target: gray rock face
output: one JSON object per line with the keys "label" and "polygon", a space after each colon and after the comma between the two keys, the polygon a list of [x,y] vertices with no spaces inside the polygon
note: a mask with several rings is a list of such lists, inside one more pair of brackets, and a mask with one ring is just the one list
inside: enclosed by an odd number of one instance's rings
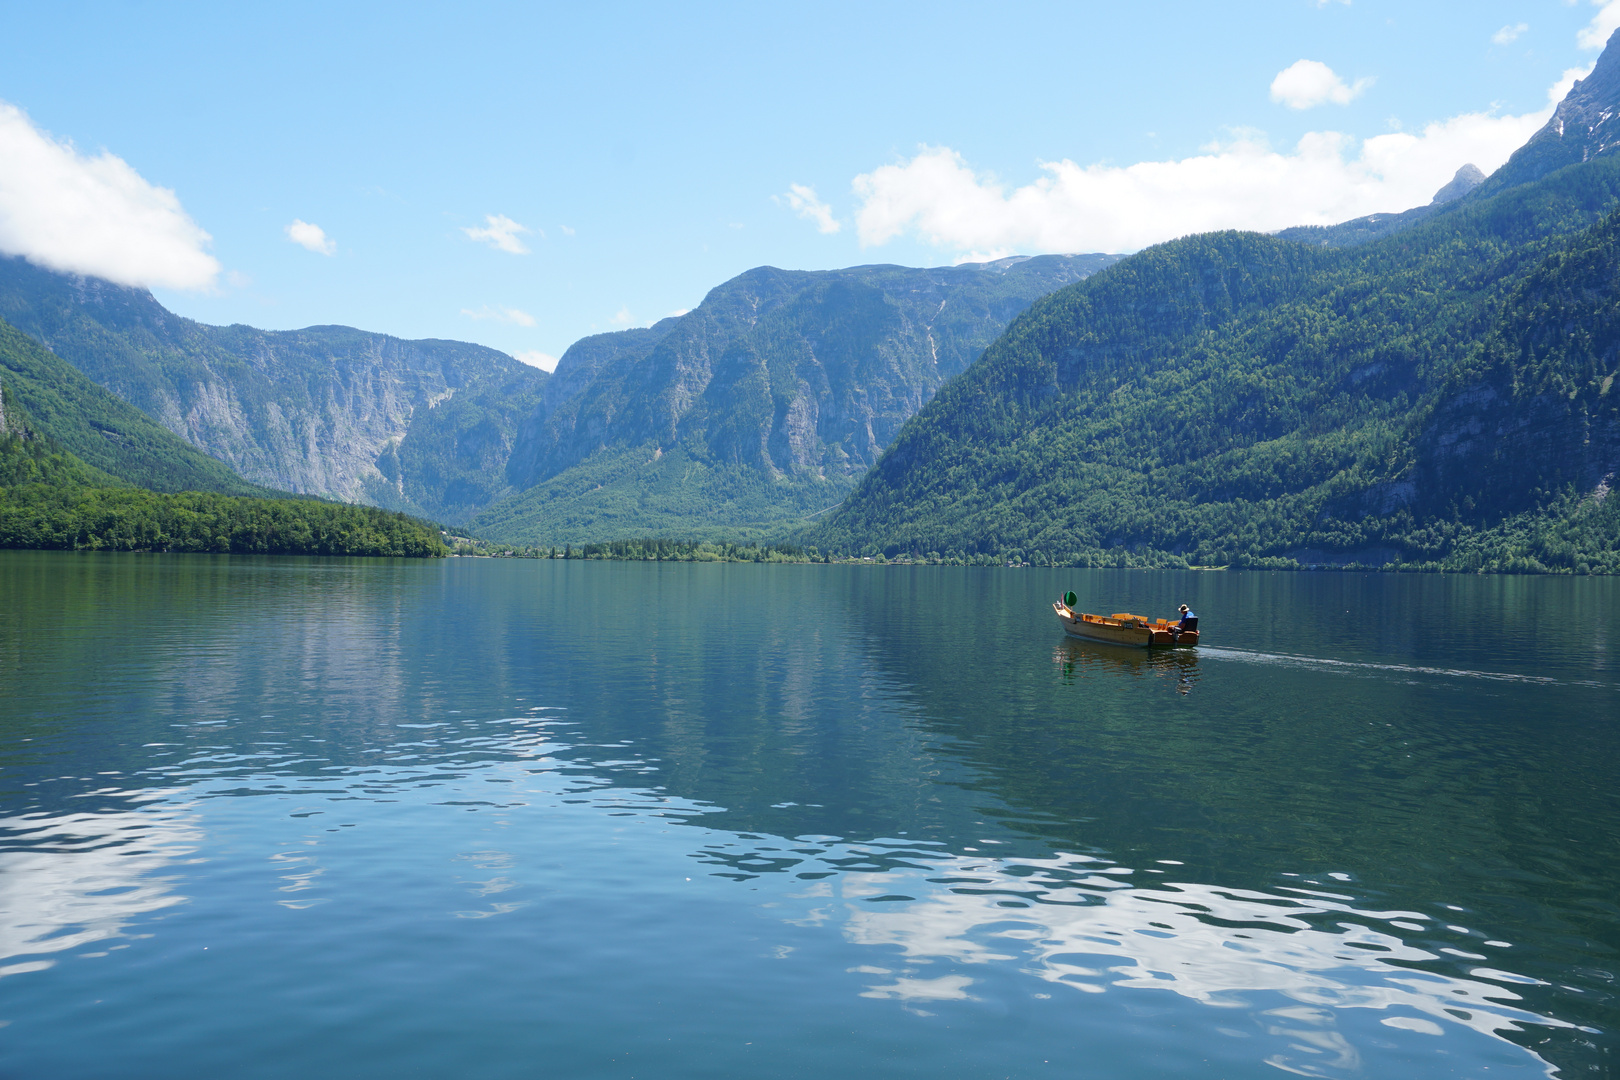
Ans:
{"label": "gray rock face", "polygon": [[104,387],[146,412],[179,436],[257,483],[295,493],[432,510],[412,498],[410,478],[388,467],[416,417],[481,379],[531,376],[538,383],[545,375],[493,349],[454,341],[410,341],[340,326],[319,326],[283,332],[203,325],[170,313],[145,290],[44,270],[17,258],[0,258],[0,314]]}
{"label": "gray rock face", "polygon": [[661,453],[675,446],[718,464],[748,466],[765,474],[851,478],[863,473],[945,380],[959,373],[1033,300],[1112,263],[1116,255],[1045,256],[929,269],[878,265],[815,273],[756,268],[718,287],[693,311],[646,329],[586,338],[565,352],[536,412],[524,424],[508,468],[510,481],[520,488],[545,480],[609,447],[653,444]]}
{"label": "gray rock face", "polygon": [[1509,388],[1487,384],[1473,387],[1442,402],[1419,440],[1416,477],[1425,503],[1436,504],[1461,492],[1484,499],[1479,477],[1490,477],[1489,495],[1498,507],[1514,512],[1534,506],[1546,493],[1570,486],[1581,492],[1606,495],[1620,469],[1620,420],[1605,390],[1572,398],[1564,394],[1515,395]]}
{"label": "gray rock face", "polygon": [[1485,174],[1476,166],[1471,163],[1461,167],[1450,181],[1436,192],[1431,201],[1431,206],[1439,206],[1462,197],[1485,181]]}
{"label": "gray rock face", "polygon": [[1620,151],[1620,29],[1612,34],[1589,77],[1576,82],[1544,127],[1531,137],[1481,188],[1482,195],[1538,179],[1558,169]]}

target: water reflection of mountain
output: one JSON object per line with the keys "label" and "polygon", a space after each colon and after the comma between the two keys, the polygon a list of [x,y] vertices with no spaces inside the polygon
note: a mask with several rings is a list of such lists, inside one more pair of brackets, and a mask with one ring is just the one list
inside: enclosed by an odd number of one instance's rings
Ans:
{"label": "water reflection of mountain", "polygon": [[[1063,638],[1045,604],[1059,587],[1032,572],[552,563],[369,563],[10,553],[0,566],[9,606],[0,616],[5,773],[8,810],[57,815],[126,809],[129,790],[194,785],[214,796],[271,794],[326,799],[356,776],[375,775],[375,784],[440,782],[525,755],[502,721],[546,709],[561,737],[544,752],[584,789],[645,788],[703,807],[702,824],[747,836],[905,837],[960,855],[1039,860],[1060,852],[1140,865],[1174,859],[1181,881],[1266,893],[1288,874],[1346,874],[1359,904],[1437,914],[1449,903],[1474,927],[1538,926],[1514,940],[1516,972],[1583,990],[1532,989],[1535,1012],[1600,1024],[1599,980],[1578,971],[1620,944],[1612,903],[1620,857],[1611,795],[1617,735],[1588,716],[1603,716],[1609,691],[1555,683],[1486,682],[1367,667],[1335,671],[1246,661],[1235,648],[1131,655]],[[1120,595],[1115,610],[1191,599],[1225,639],[1274,646],[1270,628],[1291,624],[1290,649],[1350,657],[1309,577],[1119,575],[1085,578]],[[1474,618],[1456,582],[1423,615],[1462,625]],[[1396,645],[1438,636],[1420,618],[1403,625],[1381,612]],[[1480,611],[1512,609],[1499,583],[1484,582]],[[1366,581],[1343,578],[1362,605],[1383,606]],[[732,868],[747,875],[774,865],[765,852]],[[1202,589],[1225,589],[1214,621]],[[1238,625],[1245,603],[1260,613],[1256,628]],[[878,872],[854,863],[816,873]]]}
{"label": "water reflection of mountain", "polygon": [[[1335,667],[1265,663],[1265,653],[1209,649],[1188,665],[1197,693],[1167,692],[1181,675],[1150,656],[1127,657],[1064,641],[1045,615],[1048,587],[1032,574],[990,573],[982,581],[920,571],[877,579],[850,612],[867,626],[868,662],[911,690],[921,727],[945,755],[968,766],[974,787],[1005,807],[1005,824],[1064,851],[1105,851],[1126,862],[1166,858],[1185,863],[1193,879],[1264,890],[1291,873],[1343,875],[1361,896],[1430,912],[1458,908],[1477,926],[1514,927],[1533,909],[1543,930],[1516,955],[1527,975],[1583,990],[1542,992],[1560,1015],[1605,1024],[1606,977],[1590,975],[1591,956],[1620,951],[1620,921],[1611,905],[1620,853],[1611,791],[1620,733],[1593,718],[1613,714],[1614,688],[1530,675],[1570,666],[1554,654],[1543,664],[1459,646],[1446,658],[1420,659],[1435,674],[1376,655]],[[1316,629],[1330,622],[1307,594],[1320,586],[1305,575],[1277,575],[1267,599],[1268,621],[1254,636],[1285,620],[1294,651],[1355,657]],[[1197,575],[1121,575],[1088,576],[1094,586],[1142,589],[1145,578],[1161,577],[1164,596],[1197,588]],[[1443,607],[1409,620],[1407,630],[1423,636],[1429,617],[1453,626],[1478,623],[1455,592]],[[1481,582],[1481,611],[1506,605],[1499,582]],[[918,610],[973,610],[977,617],[923,622]],[[1502,681],[1474,674],[1515,661],[1523,674]],[[1148,605],[1130,597],[1108,611]],[[1563,722],[1525,722],[1550,711]]]}
{"label": "water reflection of mountain", "polygon": [[[1612,812],[1601,802],[1620,743],[1612,726],[1592,721],[1614,703],[1613,690],[1529,682],[1494,682],[1352,666],[1331,670],[1248,662],[1232,650],[1123,651],[1064,639],[1045,609],[1044,592],[1029,575],[985,574],[983,579],[918,571],[871,577],[867,593],[850,598],[849,616],[865,628],[867,662],[906,690],[920,727],[937,739],[941,753],[971,766],[976,783],[1006,803],[1068,823],[1054,838],[1069,846],[1090,841],[1113,851],[1176,849],[1174,857],[1250,866],[1261,880],[1303,866],[1453,865],[1459,849],[1486,856],[1496,865],[1468,867],[1483,874],[1566,857],[1577,881],[1608,877],[1591,841],[1609,858],[1618,853],[1614,839],[1595,834],[1554,854],[1539,838],[1557,832],[1560,819],[1601,820]],[[1302,604],[1292,619],[1295,650],[1334,654],[1309,634],[1313,613]],[[1522,717],[1552,710],[1567,721],[1526,730]],[[918,611],[973,611],[971,618],[923,619]],[[1300,576],[1280,575],[1274,589],[1284,593]],[[1171,582],[1162,593],[1176,596],[1187,586]],[[1467,667],[1467,656],[1454,654],[1449,667]],[[1186,678],[1197,692],[1175,694]],[[1451,604],[1447,617],[1469,621]],[[1560,817],[1543,817],[1559,802]]]}
{"label": "water reflection of mountain", "polygon": [[53,811],[87,809],[87,802],[117,806],[121,792],[149,786],[197,752],[221,765],[234,758],[246,759],[284,736],[273,714],[298,725],[311,718],[331,730],[336,759],[361,751],[388,724],[437,705],[418,677],[402,626],[410,617],[409,563],[375,566],[357,578],[349,561],[8,552],[0,567],[0,588],[10,601],[0,633],[6,739],[4,765],[13,775],[37,766],[53,781],[68,772],[95,784],[45,783],[28,792],[30,806]]}

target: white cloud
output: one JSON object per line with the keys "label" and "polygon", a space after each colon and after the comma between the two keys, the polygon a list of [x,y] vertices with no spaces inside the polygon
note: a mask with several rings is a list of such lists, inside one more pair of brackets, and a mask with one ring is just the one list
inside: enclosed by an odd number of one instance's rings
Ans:
{"label": "white cloud", "polygon": [[692,309],[687,309],[683,308],[674,310],[668,313],[667,318],[677,318],[683,316],[688,313]]}
{"label": "white cloud", "polygon": [[529,228],[504,215],[491,214],[485,217],[486,227],[465,227],[461,230],[472,240],[489,244],[493,248],[516,255],[527,254],[531,250],[517,237],[532,232]]}
{"label": "white cloud", "polygon": [[1017,253],[1012,249],[1004,248],[987,251],[973,251],[958,253],[953,259],[953,265],[959,265],[973,263],[985,263],[992,262],[1012,256]]}
{"label": "white cloud", "polygon": [[632,322],[632,317],[626,304],[616,313],[611,317],[610,322],[615,325],[622,326],[629,326]]}
{"label": "white cloud", "polygon": [[295,219],[283,229],[290,240],[312,252],[330,256],[336,252],[335,242],[328,237],[320,226],[305,222],[300,219]]}
{"label": "white cloud", "polygon": [[790,185],[789,191],[783,195],[772,197],[779,203],[784,202],[802,218],[816,222],[819,233],[832,234],[839,232],[843,225],[834,217],[830,206],[819,199],[812,187],[795,183]]}
{"label": "white cloud", "polygon": [[1620,0],[1593,0],[1594,6],[1599,6],[1600,10],[1593,18],[1588,26],[1577,34],[1577,43],[1581,49],[1602,49],[1614,31],[1620,27]]}
{"label": "white cloud", "polygon": [[1507,45],[1514,41],[1529,29],[1528,24],[1522,22],[1515,25],[1505,25],[1491,37],[1492,42],[1497,45]]}
{"label": "white cloud", "polygon": [[460,313],[475,320],[491,320],[506,322],[525,327],[533,327],[537,323],[533,316],[521,310],[508,307],[486,305],[479,309],[462,308]]}
{"label": "white cloud", "polygon": [[1396,211],[1427,203],[1463,163],[1473,163],[1489,174],[1546,121],[1550,109],[1520,116],[1466,114],[1426,126],[1420,133],[1391,132],[1361,141],[1333,131],[1306,134],[1291,153],[1272,150],[1259,135],[1243,134],[1200,155],[1179,160],[1142,162],[1128,167],[1080,166],[1069,160],[1041,164],[1047,175],[1010,191],[993,177],[977,173],[953,149],[924,147],[912,160],[856,176],[852,186],[861,203],[855,225],[862,247],[881,245],[903,234],[977,261],[1014,252],[1129,251],[1186,234],[1228,228],[1272,231],[1293,225],[1334,223],[1374,212]]}
{"label": "white cloud", "polygon": [[186,214],[172,190],[151,185],[122,159],[104,150],[93,158],[80,154],[69,141],[56,139],[35,127],[22,110],[0,101],[0,250],[53,270],[102,277],[125,285],[201,289],[213,286],[222,266],[206,249],[212,238]]}
{"label": "white cloud", "polygon": [[563,234],[571,237],[576,235],[576,230],[566,225],[560,225],[559,227]]}
{"label": "white cloud", "polygon": [[525,364],[536,367],[547,372],[555,371],[559,358],[537,350],[515,353],[514,358]]}
{"label": "white cloud", "polygon": [[1270,86],[1270,99],[1293,109],[1304,109],[1330,102],[1344,106],[1364,92],[1374,81],[1370,78],[1358,79],[1353,85],[1348,84],[1327,65],[1318,61],[1301,59],[1277,74]]}

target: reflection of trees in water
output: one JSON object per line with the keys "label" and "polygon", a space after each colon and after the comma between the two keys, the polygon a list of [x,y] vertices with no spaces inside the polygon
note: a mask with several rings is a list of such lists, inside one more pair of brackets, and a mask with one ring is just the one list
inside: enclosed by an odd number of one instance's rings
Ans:
{"label": "reflection of trees in water", "polygon": [[1168,680],[1179,694],[1188,694],[1197,682],[1199,675],[1198,653],[1192,649],[1144,649],[1082,641],[1066,637],[1054,650],[1053,661],[1060,666],[1065,682],[1086,678],[1150,677]]}

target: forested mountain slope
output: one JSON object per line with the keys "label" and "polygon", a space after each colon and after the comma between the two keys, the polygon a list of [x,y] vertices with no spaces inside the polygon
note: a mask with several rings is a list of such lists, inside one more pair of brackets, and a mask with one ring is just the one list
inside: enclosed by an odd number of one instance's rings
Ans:
{"label": "forested mountain slope", "polygon": [[[0,321],[0,548],[20,548],[358,555],[435,556],[448,553],[435,527],[399,513],[284,496],[245,482],[217,460],[205,456],[5,323]],[[90,465],[75,449],[97,462]]]}
{"label": "forested mountain slope", "polygon": [[0,425],[0,548],[133,551],[434,557],[448,553],[434,527],[396,512],[296,498],[255,498],[204,492],[156,492],[120,484],[32,429],[31,418],[18,409],[19,420]]}
{"label": "forested mountain slope", "polygon": [[1616,504],[1604,497],[1619,462],[1614,435],[1614,208],[1620,199],[1620,158],[1601,156],[1483,198],[1471,196],[1425,222],[1364,246],[1334,249],[1239,232],[1195,236],[1150,249],[1039,302],[908,424],[875,469],[812,540],[834,548],[1006,554],[1068,562],[1135,565],[1349,562],[1510,569],[1616,569]]}
{"label": "forested mountain slope", "polygon": [[72,366],[0,319],[0,434],[32,431],[56,441],[106,479],[162,491],[208,491],[235,494],[269,494],[264,488],[246,481],[221,462],[193,448],[138,409],[94,383]]}
{"label": "forested mountain slope", "polygon": [[[409,341],[334,325],[275,333],[244,326],[214,327],[173,315],[145,290],[44,270],[18,258],[0,257],[0,315],[183,439],[258,483],[289,491],[401,507],[448,518],[505,493],[503,469],[518,423],[534,406],[547,375],[491,348],[451,341]],[[443,413],[441,404],[476,386],[475,400]]]}
{"label": "forested mountain slope", "polygon": [[1010,321],[1036,298],[1114,262],[1115,255],[1046,256],[930,269],[876,266],[817,272],[754,269],[712,290],[697,309],[647,329],[589,337],[567,350],[509,458],[507,480],[525,491],[475,518],[474,527],[494,537],[532,542],[596,540],[660,530],[695,535],[812,513],[834,505],[877,458],[899,429],[948,379],[965,369]]}

